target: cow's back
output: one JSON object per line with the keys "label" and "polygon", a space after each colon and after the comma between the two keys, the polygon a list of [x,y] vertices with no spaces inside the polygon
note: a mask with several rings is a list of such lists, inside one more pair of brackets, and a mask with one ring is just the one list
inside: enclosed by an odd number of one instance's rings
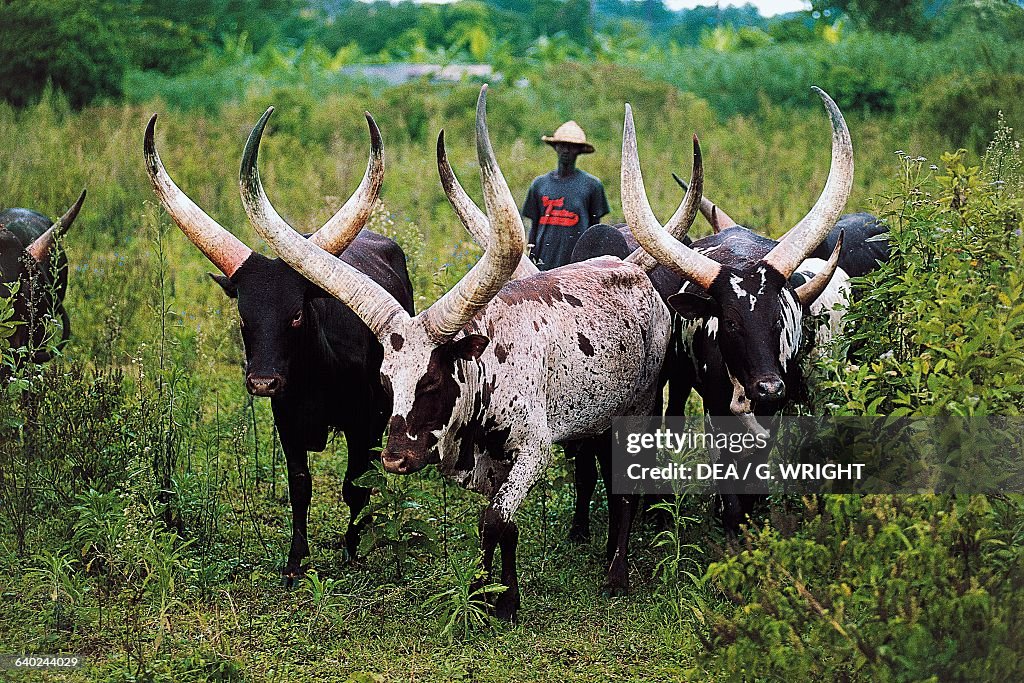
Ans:
{"label": "cow's back", "polygon": [[828,259],[836,245],[840,232],[844,232],[844,246],[839,258],[839,266],[851,277],[861,277],[877,268],[879,263],[888,262],[890,251],[889,242],[886,238],[889,227],[872,214],[861,212],[841,216],[834,227],[826,237],[810,255],[811,258]]}
{"label": "cow's back", "polygon": [[47,216],[32,210],[21,208],[13,208],[0,211],[0,229],[5,229],[14,235],[21,244],[22,248],[26,247],[45,232],[54,223]]}
{"label": "cow's back", "polygon": [[[622,223],[611,225],[600,223],[587,229],[579,239],[572,253],[571,262],[576,263],[603,256],[615,256],[623,260],[640,247],[627,224]],[[678,292],[682,284],[682,278],[666,267],[660,264],[647,273],[663,300]],[[683,242],[688,247],[692,242],[689,237],[684,237]]]}
{"label": "cow's back", "polygon": [[[615,258],[600,258],[572,264],[507,284],[486,311],[504,322],[492,321],[495,350],[510,365],[506,371],[524,384],[505,383],[507,392],[525,391],[536,385],[553,442],[598,435],[609,427],[613,416],[649,412],[653,406],[655,385],[664,360],[670,327],[669,312],[643,269]],[[502,405],[498,382],[492,404]]]}
{"label": "cow's back", "polygon": [[[21,208],[13,208],[0,211],[0,229],[12,236],[22,251],[26,248],[53,225],[53,221],[45,215],[33,210]],[[55,289],[55,297],[57,301],[63,301],[67,287],[67,258],[62,248],[56,252],[56,266],[58,273],[57,283]],[[0,267],[0,277],[5,282],[10,282],[8,271],[14,272],[14,268],[6,267]],[[48,276],[53,268],[49,254],[43,264],[42,272]],[[12,244],[11,240],[6,240],[7,244]],[[5,246],[5,251],[10,250]]]}
{"label": "cow's back", "polygon": [[[308,326],[303,351],[295,360],[293,387],[282,397],[275,400],[281,419],[289,420],[303,437],[307,451],[320,451],[325,447],[330,429],[371,428],[371,419],[390,411],[390,401],[380,383],[380,367],[384,353],[377,338],[354,312],[334,297],[323,297],[312,301],[313,324]],[[404,253],[393,240],[364,229],[339,258],[367,275],[387,290],[409,313],[413,313],[413,294]]]}

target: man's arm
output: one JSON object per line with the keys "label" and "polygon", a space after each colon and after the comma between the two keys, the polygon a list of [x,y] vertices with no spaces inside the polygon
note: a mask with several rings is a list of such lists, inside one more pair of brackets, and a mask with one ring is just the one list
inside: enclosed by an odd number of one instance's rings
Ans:
{"label": "man's arm", "polygon": [[591,225],[598,223],[603,216],[607,215],[610,211],[605,191],[603,185],[600,181],[595,180],[595,185],[591,193],[589,202],[590,220]]}
{"label": "man's arm", "polygon": [[536,189],[537,181],[536,178],[531,184],[522,208],[521,214],[530,220],[531,224],[528,234],[527,244],[530,245],[530,257],[535,263],[537,258],[537,235],[539,220],[541,213]]}

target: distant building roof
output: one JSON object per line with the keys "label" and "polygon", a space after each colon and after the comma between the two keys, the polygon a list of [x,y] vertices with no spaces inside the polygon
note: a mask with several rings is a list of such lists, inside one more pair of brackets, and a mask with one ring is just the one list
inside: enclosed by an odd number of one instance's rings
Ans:
{"label": "distant building roof", "polygon": [[448,65],[407,63],[389,63],[387,64],[359,64],[343,67],[341,71],[345,74],[361,76],[372,79],[385,81],[391,86],[426,77],[433,81],[457,82],[470,78],[500,80],[500,75],[496,75],[490,64],[452,64]]}

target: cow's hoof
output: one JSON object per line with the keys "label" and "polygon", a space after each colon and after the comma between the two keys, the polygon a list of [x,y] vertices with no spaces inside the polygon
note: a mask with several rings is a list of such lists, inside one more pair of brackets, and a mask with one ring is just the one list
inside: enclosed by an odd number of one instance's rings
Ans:
{"label": "cow's hoof", "polygon": [[520,599],[518,593],[513,593],[507,590],[497,598],[494,606],[493,615],[496,619],[509,623],[517,623],[518,613],[520,605]]}
{"label": "cow's hoof", "polygon": [[359,555],[360,534],[360,530],[353,529],[346,533],[345,538],[346,561],[354,559]]}
{"label": "cow's hoof", "polygon": [[628,595],[629,591],[628,584],[624,585],[607,581],[602,584],[601,591],[601,596],[607,598],[622,597]]}
{"label": "cow's hoof", "polygon": [[573,543],[580,544],[587,544],[590,540],[590,528],[581,525],[573,524],[570,529],[568,535],[568,540]]}
{"label": "cow's hoof", "polygon": [[306,566],[292,565],[290,564],[281,571],[281,583],[284,588],[296,588],[306,570]]}
{"label": "cow's hoof", "polygon": [[610,598],[628,595],[629,591],[629,583],[627,571],[611,568],[605,580],[601,587],[601,592],[602,596]]}

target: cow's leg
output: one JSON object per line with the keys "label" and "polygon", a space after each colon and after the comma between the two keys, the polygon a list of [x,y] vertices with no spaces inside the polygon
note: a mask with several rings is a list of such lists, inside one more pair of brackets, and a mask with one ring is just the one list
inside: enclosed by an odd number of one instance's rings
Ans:
{"label": "cow's leg", "polygon": [[495,602],[495,616],[508,621],[515,621],[520,603],[516,565],[516,549],[518,541],[518,529],[512,519],[528,493],[543,474],[551,459],[551,441],[528,444],[515,454],[515,461],[506,480],[501,486],[481,518],[481,540],[483,551],[484,570],[490,575],[492,568],[494,548],[500,543],[502,554],[502,568],[501,583],[507,588]]}
{"label": "cow's leg", "polygon": [[302,572],[301,565],[302,560],[309,555],[307,523],[312,491],[307,452],[283,422],[278,424],[279,433],[287,465],[289,497],[292,509],[292,540],[287,562],[281,573],[286,585],[291,586]]}
{"label": "cow's leg", "polygon": [[613,494],[611,463],[611,447],[598,451],[602,475],[608,493],[609,509],[609,518],[608,535],[606,549],[607,575],[600,592],[609,596],[626,595],[629,589],[628,566],[628,544],[633,520],[639,505],[640,496],[632,494]]}
{"label": "cow's leg", "polygon": [[602,593],[612,596],[628,594],[629,588],[628,565],[628,547],[632,524],[639,504],[639,495],[616,495],[614,504],[617,521],[614,530],[614,538],[610,529],[609,538],[609,546],[614,542],[614,551],[608,565],[607,577],[602,587]]}
{"label": "cow's leg", "polygon": [[[746,521],[748,515],[752,508],[750,496],[734,491],[721,491],[716,494],[717,499],[714,508],[719,515],[721,523],[728,539],[733,540],[738,537],[742,523]],[[718,433],[713,421],[715,416],[725,415],[727,419],[735,419],[728,413],[728,408],[718,405],[713,413],[705,413],[705,429],[712,434]],[[732,454],[726,455],[716,449],[712,449],[711,457],[714,462],[736,463],[736,456]],[[735,483],[721,482],[719,486],[736,487]]]}
{"label": "cow's leg", "polygon": [[568,536],[569,540],[575,543],[586,543],[590,537],[590,507],[597,481],[597,454],[595,450],[595,445],[590,439],[571,442],[564,445],[565,457],[574,459],[575,499],[575,506],[573,518]]}
{"label": "cow's leg", "polygon": [[379,444],[379,436],[383,430],[378,431],[373,427],[364,425],[346,427],[345,433],[348,450],[348,462],[343,484],[342,493],[343,499],[349,509],[350,517],[345,536],[345,549],[349,559],[357,557],[360,536],[366,525],[366,520],[356,523],[359,516],[369,502],[371,493],[370,489],[352,483],[369,469],[372,458],[372,448]]}
{"label": "cow's leg", "polygon": [[617,494],[613,492],[611,443],[598,450],[602,476],[608,493],[609,509],[609,521],[606,552],[607,575],[601,589],[602,593],[611,596],[628,594],[629,583],[628,576],[628,543],[633,520],[639,505],[639,496],[631,494]]}
{"label": "cow's leg", "polygon": [[483,567],[489,581],[493,583],[493,558],[495,548],[500,546],[502,567],[500,582],[506,588],[494,601],[494,614],[497,618],[507,621],[515,621],[520,604],[520,597],[516,566],[516,555],[518,540],[518,528],[514,521],[506,521],[493,508],[489,507],[483,511],[480,521],[480,533],[483,552]]}

